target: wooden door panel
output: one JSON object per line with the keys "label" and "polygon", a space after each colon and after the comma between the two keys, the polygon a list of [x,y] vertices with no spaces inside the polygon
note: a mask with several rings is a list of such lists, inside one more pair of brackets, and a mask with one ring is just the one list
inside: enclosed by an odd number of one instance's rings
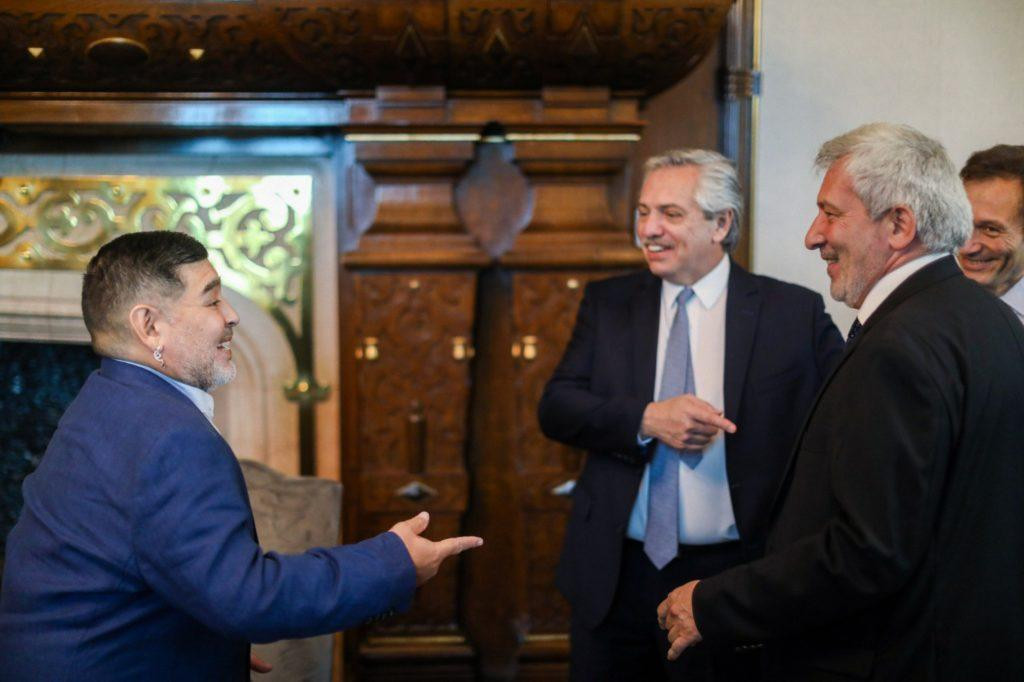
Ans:
{"label": "wooden door panel", "polygon": [[430,470],[465,471],[464,452],[467,429],[466,420],[470,382],[467,354],[457,355],[471,343],[475,288],[474,273],[411,273],[357,274],[354,291],[359,305],[356,352],[361,354],[357,377],[359,401],[357,421],[352,425],[360,431],[360,462],[362,470]]}
{"label": "wooden door panel", "polygon": [[[468,495],[468,477],[465,458],[476,279],[472,271],[365,270],[346,274],[350,321],[347,345],[352,355],[350,405],[346,405],[350,449],[345,456],[346,513],[350,541],[370,537],[425,509],[432,515],[426,536],[435,539],[461,534]],[[424,637],[448,637],[460,631],[458,605],[459,560],[448,560],[437,576],[418,591],[411,611],[360,630],[357,657],[380,661],[381,657],[399,660]]]}
{"label": "wooden door panel", "polygon": [[614,274],[606,271],[523,271],[514,274],[512,320],[513,338],[522,346],[515,360],[515,422],[516,461],[515,474],[522,524],[523,565],[526,572],[525,607],[529,624],[528,645],[535,640],[546,648],[551,646],[551,635],[567,635],[569,626],[569,606],[554,586],[554,577],[571,501],[570,494],[583,460],[583,452],[546,439],[537,425],[536,409],[545,385],[559,361],[570,338],[585,285],[590,281]]}

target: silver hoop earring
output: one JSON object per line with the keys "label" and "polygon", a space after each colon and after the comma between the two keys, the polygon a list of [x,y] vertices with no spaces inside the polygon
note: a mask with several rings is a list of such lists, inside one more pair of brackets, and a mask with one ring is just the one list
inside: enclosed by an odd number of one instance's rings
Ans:
{"label": "silver hoop earring", "polygon": [[161,367],[165,367],[165,364],[163,360],[162,350],[162,346],[159,346],[153,350],[153,356],[154,360],[160,363]]}

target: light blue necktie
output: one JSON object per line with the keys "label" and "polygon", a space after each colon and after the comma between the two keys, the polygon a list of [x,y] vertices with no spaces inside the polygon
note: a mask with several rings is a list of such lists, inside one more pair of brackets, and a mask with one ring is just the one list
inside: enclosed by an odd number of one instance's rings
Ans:
{"label": "light blue necktie", "polygon": [[[644,551],[659,570],[677,556],[679,535],[678,526],[679,502],[679,457],[693,469],[700,461],[699,451],[689,455],[658,441],[650,467],[649,480],[648,514],[644,543]],[[663,400],[680,395],[695,393],[695,383],[690,349],[689,324],[685,305],[693,293],[691,288],[685,286],[676,298],[676,310],[666,345],[661,382],[658,399]]]}

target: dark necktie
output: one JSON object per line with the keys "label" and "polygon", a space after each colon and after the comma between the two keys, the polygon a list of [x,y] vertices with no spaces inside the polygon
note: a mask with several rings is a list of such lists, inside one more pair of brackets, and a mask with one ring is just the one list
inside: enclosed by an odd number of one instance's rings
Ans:
{"label": "dark necktie", "polygon": [[848,332],[846,339],[846,344],[849,345],[855,340],[860,333],[862,328],[862,325],[859,319],[855,319]]}

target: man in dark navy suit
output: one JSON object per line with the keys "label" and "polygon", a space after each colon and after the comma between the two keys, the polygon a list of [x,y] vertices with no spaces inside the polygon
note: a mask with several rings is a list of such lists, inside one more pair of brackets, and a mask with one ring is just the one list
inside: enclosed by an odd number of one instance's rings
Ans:
{"label": "man in dark navy suit", "polygon": [[301,555],[284,555],[260,550],[240,468],[231,450],[212,423],[213,400],[208,391],[233,379],[231,338],[239,317],[221,295],[221,283],[202,245],[186,235],[166,231],[123,235],[101,248],[86,270],[82,299],[84,319],[102,363],[64,414],[38,469],[24,483],[24,509],[8,540],[0,606],[0,678],[14,682],[106,680],[242,680],[266,666],[249,657],[249,643],[329,633],[409,606],[415,586],[435,575],[442,559],[483,542],[478,538],[454,538],[435,543],[419,536],[427,526],[426,513],[395,525],[391,531],[352,546],[313,549]]}
{"label": "man in dark navy suit", "polygon": [[636,236],[650,271],[592,283],[585,291],[571,341],[544,392],[539,408],[540,426],[549,437],[590,452],[578,481],[557,580],[572,607],[571,672],[575,680],[746,679],[757,675],[750,653],[699,650],[677,662],[666,662],[667,645],[653,610],[674,586],[762,555],[767,511],[781,481],[787,456],[814,394],[842,350],[842,341],[817,294],[800,287],[748,273],[728,257],[738,239],[741,198],[735,169],[720,153],[681,149],[649,160],[637,208]]}

